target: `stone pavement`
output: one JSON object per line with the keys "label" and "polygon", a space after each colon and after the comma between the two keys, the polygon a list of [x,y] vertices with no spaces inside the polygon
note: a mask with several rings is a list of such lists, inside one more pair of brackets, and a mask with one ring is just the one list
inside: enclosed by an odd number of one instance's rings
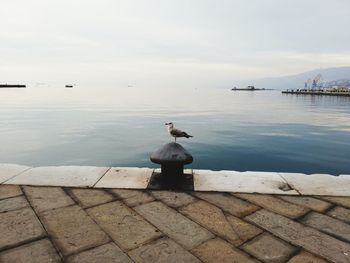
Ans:
{"label": "stone pavement", "polygon": [[0,185],[0,262],[234,262],[238,263],[253,262],[266,262],[271,263],[286,262],[293,263],[350,262],[350,197],[290,196],[275,195],[196,192],[182,192],[112,189],[98,189]]}

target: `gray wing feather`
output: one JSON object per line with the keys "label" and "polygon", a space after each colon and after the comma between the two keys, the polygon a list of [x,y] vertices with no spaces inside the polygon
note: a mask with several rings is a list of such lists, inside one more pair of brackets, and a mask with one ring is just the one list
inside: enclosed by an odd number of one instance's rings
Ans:
{"label": "gray wing feather", "polygon": [[182,131],[178,129],[173,129],[170,131],[171,135],[178,137],[184,137],[185,135],[186,134]]}
{"label": "gray wing feather", "polygon": [[172,129],[170,132],[171,135],[175,137],[187,137],[185,138],[194,137],[190,135],[189,135],[185,132],[182,131],[178,129]]}

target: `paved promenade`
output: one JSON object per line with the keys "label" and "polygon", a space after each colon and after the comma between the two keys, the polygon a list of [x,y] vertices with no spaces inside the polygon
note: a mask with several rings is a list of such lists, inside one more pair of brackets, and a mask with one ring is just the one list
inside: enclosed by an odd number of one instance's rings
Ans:
{"label": "paved promenade", "polygon": [[272,262],[308,263],[333,262],[341,263],[350,262],[350,197],[307,196],[252,194],[242,193],[238,194],[214,192],[182,192],[112,189],[100,189],[6,185],[0,185],[0,262],[216,262]]}

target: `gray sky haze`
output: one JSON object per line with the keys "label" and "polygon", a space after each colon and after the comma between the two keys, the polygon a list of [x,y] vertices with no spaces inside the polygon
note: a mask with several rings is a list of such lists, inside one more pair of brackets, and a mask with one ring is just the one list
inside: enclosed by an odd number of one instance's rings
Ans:
{"label": "gray sky haze", "polygon": [[222,0],[218,1],[200,0],[180,0],[176,1],[154,0],[130,0],[126,1],[106,0],[93,1],[89,0],[60,1],[42,0],[21,1],[17,0],[0,0],[0,83],[4,82],[49,83],[53,86],[69,83],[77,83],[86,87],[99,85],[121,87],[132,85],[143,87],[177,88],[186,86],[197,87],[216,87],[240,80],[287,75],[322,67],[350,66],[350,36],[348,32],[350,23],[350,1],[346,0],[249,0]]}

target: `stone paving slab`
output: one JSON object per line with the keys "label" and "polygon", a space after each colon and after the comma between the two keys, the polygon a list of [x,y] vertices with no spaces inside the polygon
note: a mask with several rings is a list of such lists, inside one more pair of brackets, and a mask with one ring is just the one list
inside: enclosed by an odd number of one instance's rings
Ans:
{"label": "stone paving slab", "polygon": [[29,205],[26,199],[22,196],[19,196],[15,197],[2,200],[0,200],[0,213],[5,212],[16,210],[27,207],[29,207]]}
{"label": "stone paving slab", "polygon": [[56,187],[40,187],[24,186],[23,189],[29,201],[37,213],[40,213],[44,211],[62,207],[72,205],[74,204],[74,201],[64,192],[62,188]]}
{"label": "stone paving slab", "polygon": [[205,241],[214,237],[209,231],[190,220],[186,217],[178,213],[174,210],[166,206],[160,202],[153,202],[145,204],[135,207],[135,210],[165,234],[186,248],[191,249],[196,246]]}
{"label": "stone paving slab", "polygon": [[310,209],[315,210],[313,211],[323,212],[325,211],[332,206],[332,204],[328,202],[315,198],[307,196],[278,196],[279,198],[284,200],[290,203],[294,203],[294,204],[309,208]]}
{"label": "stone paving slab", "polygon": [[0,162],[0,183],[4,183],[4,182],[21,173],[26,170],[30,169],[32,167],[22,165],[12,164],[1,164]]}
{"label": "stone paving slab", "polygon": [[329,216],[345,221],[345,222],[350,224],[350,209],[347,209],[342,207],[336,206],[338,207],[335,207],[327,213]]}
{"label": "stone paving slab", "polygon": [[283,263],[290,259],[297,250],[297,248],[280,239],[275,237],[267,233],[263,233],[265,234],[260,235],[242,246],[242,249],[248,253],[254,256],[263,262],[268,263]]}
{"label": "stone paving slab", "polygon": [[161,201],[170,207],[177,208],[182,206],[187,205],[197,200],[196,199],[196,198],[188,194],[183,192],[173,191],[150,191],[150,194],[156,199]]}
{"label": "stone paving slab", "polygon": [[302,247],[306,250],[317,255],[319,255],[332,262],[337,263],[350,263],[350,244],[336,239],[313,228],[307,227],[299,223],[285,217],[266,210],[260,210],[245,218],[247,220],[257,225],[282,239],[296,246]]}
{"label": "stone paving slab", "polygon": [[201,261],[193,255],[172,240],[168,238],[162,238],[136,249],[129,252],[130,257],[137,263],[151,263],[156,262],[177,263],[179,262],[184,263],[200,263]]}
{"label": "stone paving slab", "polygon": [[94,206],[112,201],[116,198],[112,195],[103,190],[97,189],[67,189],[67,190],[73,198],[75,200],[79,203],[81,207],[86,208]]}
{"label": "stone paving slab", "polygon": [[292,203],[289,203],[276,197],[271,195],[267,195],[245,194],[233,194],[236,196],[250,202],[262,207],[266,208],[266,209],[277,213],[291,218],[297,218],[305,214],[309,211],[309,209]]}
{"label": "stone paving slab", "polygon": [[8,250],[0,253],[0,262],[9,263],[15,263],[36,262],[49,263],[47,262],[56,263],[61,262],[61,258],[60,258],[52,244],[48,239],[44,239],[37,241]]}
{"label": "stone paving slab", "polygon": [[113,243],[112,242],[80,253],[79,253],[68,258],[67,262],[70,263],[83,263],[87,262],[92,263],[106,263],[110,262],[117,263],[132,263],[133,261],[118,247]]}
{"label": "stone paving slab", "polygon": [[0,231],[1,235],[0,242],[0,250],[6,248],[21,244],[33,240],[37,239],[46,235],[46,233],[40,222],[33,211],[29,208],[25,208],[23,209],[17,210],[4,213],[0,213]]}
{"label": "stone paving slab", "polygon": [[340,206],[342,206],[350,209],[350,196],[346,197],[329,196],[322,196],[321,199],[331,202]]}
{"label": "stone paving slab", "polygon": [[46,167],[38,167],[30,169],[11,179],[5,182],[5,184],[35,185],[48,186],[58,186],[81,187],[91,187],[106,173],[109,168],[107,167],[81,166],[48,166]]}
{"label": "stone paving slab", "polygon": [[215,238],[208,241],[193,249],[192,252],[195,255],[201,260],[206,263],[218,263],[216,262],[225,263],[249,263],[258,262],[240,250],[235,248],[225,241],[219,238]]}
{"label": "stone paving slab", "polygon": [[124,167],[112,167],[94,187],[101,188],[116,188],[139,189],[146,189],[150,178],[153,172],[153,169],[147,168],[138,168],[132,167],[128,168]]}
{"label": "stone paving slab", "polygon": [[151,240],[158,238],[162,235],[158,230],[137,214],[132,210],[120,202],[116,201],[88,209],[87,212],[114,241],[119,246],[123,249],[128,250],[132,249]]}
{"label": "stone paving slab", "polygon": [[92,219],[78,206],[70,206],[44,212],[40,217],[49,235],[53,237],[53,241],[61,253],[66,256],[75,253],[104,244],[110,241],[108,237]]}
{"label": "stone paving slab", "polygon": [[350,176],[344,175],[334,176],[326,174],[314,174],[308,175],[297,173],[279,173],[287,182],[293,188],[303,195],[313,195],[336,196],[350,196]]}
{"label": "stone paving slab", "polygon": [[248,172],[226,171],[197,170],[196,170],[194,170],[194,191],[213,191],[253,193],[287,194],[292,195],[300,195],[297,191],[290,189],[283,178],[278,173],[268,172]]}
{"label": "stone paving slab", "polygon": [[0,200],[3,199],[12,197],[21,195],[23,194],[19,186],[15,185],[0,185]]}
{"label": "stone paving slab", "polygon": [[179,211],[187,217],[209,230],[213,233],[221,237],[222,238],[227,240],[234,245],[237,246],[243,243],[243,242],[235,231],[232,226],[226,218],[222,210],[215,206],[207,202],[203,201],[198,201],[187,205],[189,206],[182,207]]}
{"label": "stone paving slab", "polygon": [[245,242],[262,233],[264,231],[259,228],[249,223],[234,216],[227,214],[226,213],[226,218],[231,225],[235,232],[243,242]]}
{"label": "stone paving slab", "polygon": [[305,251],[301,251],[298,255],[294,256],[293,258],[288,261],[288,263],[327,263],[327,261],[320,258],[312,254]]}
{"label": "stone paving slab", "polygon": [[313,212],[311,212],[302,219],[301,222],[306,225],[317,229],[321,231],[334,236],[345,241],[350,242],[350,225],[348,224],[328,216],[319,213]]}
{"label": "stone paving slab", "polygon": [[220,208],[224,211],[238,217],[246,216],[246,215],[250,214],[259,209],[260,208],[253,204],[240,199],[228,194],[219,193],[197,192],[193,194],[199,198],[211,203]]}
{"label": "stone paving slab", "polygon": [[115,194],[120,198],[123,199],[123,203],[124,202],[129,206],[134,206],[153,201],[154,199],[152,196],[145,192],[137,190],[116,189],[110,191]]}

